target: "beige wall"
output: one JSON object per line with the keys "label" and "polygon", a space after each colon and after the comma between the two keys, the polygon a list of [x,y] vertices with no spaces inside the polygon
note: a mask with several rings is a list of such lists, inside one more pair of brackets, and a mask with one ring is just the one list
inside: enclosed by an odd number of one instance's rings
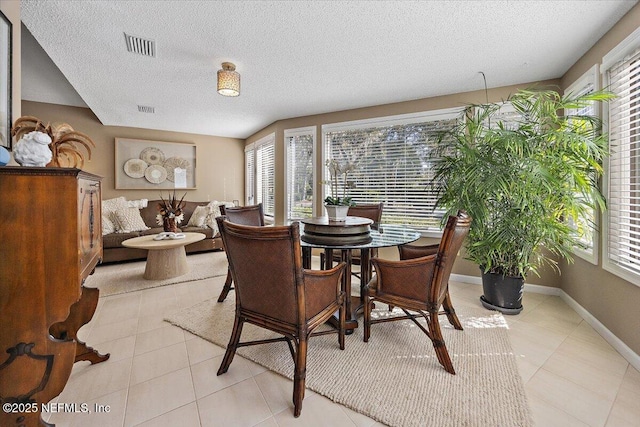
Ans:
{"label": "beige wall", "polygon": [[186,200],[195,201],[220,200],[231,201],[235,199],[242,200],[244,196],[244,140],[238,139],[125,127],[103,126],[89,109],[27,101],[23,101],[22,108],[23,115],[32,115],[45,122],[70,124],[74,129],[89,135],[97,146],[92,151],[92,159],[85,164],[84,170],[103,176],[103,200],[122,195],[130,199],[144,198],[158,199],[161,191],[147,190],[116,190],[114,176],[114,153],[116,137],[171,142],[196,143],[196,190],[187,190]]}
{"label": "beige wall", "polygon": [[[597,266],[578,258],[569,266],[566,262],[562,264],[561,288],[637,354],[640,353],[640,288],[602,269],[602,252]],[[562,79],[562,87],[567,87],[595,64],[600,63],[604,55],[617,45],[640,26],[640,3],[635,6],[564,75]],[[604,249],[604,243],[601,239],[600,247]]]}
{"label": "beige wall", "polygon": [[12,51],[12,121],[21,116],[21,41],[20,0],[2,0],[0,3],[0,9],[12,23],[12,40],[13,44]]}

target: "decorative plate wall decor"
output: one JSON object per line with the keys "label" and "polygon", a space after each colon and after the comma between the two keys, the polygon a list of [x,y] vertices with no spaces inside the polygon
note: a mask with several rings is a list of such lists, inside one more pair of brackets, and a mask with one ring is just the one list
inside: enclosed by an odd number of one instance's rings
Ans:
{"label": "decorative plate wall decor", "polygon": [[163,182],[167,179],[167,173],[166,169],[162,166],[158,165],[150,165],[145,171],[144,175],[147,181],[154,184],[159,184]]}
{"label": "decorative plate wall decor", "polygon": [[115,138],[115,189],[150,189],[154,190],[189,189],[195,189],[196,144],[152,141],[122,138]]}
{"label": "decorative plate wall decor", "polygon": [[130,159],[125,162],[124,167],[124,171],[126,175],[132,178],[143,178],[145,175],[145,171],[149,165],[146,162],[140,159]]}
{"label": "decorative plate wall decor", "polygon": [[150,165],[162,165],[165,160],[165,155],[159,148],[153,147],[149,147],[142,150],[140,154],[140,159],[144,161]]}

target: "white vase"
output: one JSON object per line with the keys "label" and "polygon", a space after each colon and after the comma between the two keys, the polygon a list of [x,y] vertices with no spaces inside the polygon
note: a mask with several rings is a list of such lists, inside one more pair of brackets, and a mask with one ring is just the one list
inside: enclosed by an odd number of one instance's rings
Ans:
{"label": "white vase", "polygon": [[51,138],[46,133],[34,131],[23,136],[16,144],[13,155],[16,162],[23,166],[31,166],[44,167],[52,160],[52,153],[49,145],[51,142]]}
{"label": "white vase", "polygon": [[349,206],[339,205],[324,205],[327,212],[327,215],[330,221],[343,222],[345,221],[348,213]]}

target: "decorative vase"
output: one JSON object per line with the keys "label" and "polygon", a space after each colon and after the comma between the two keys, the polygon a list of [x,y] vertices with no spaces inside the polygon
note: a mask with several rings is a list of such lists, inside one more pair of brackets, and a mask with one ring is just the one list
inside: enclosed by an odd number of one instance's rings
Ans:
{"label": "decorative vase", "polygon": [[349,206],[339,205],[325,205],[325,207],[329,221],[344,222],[346,219],[349,208]]}
{"label": "decorative vase", "polygon": [[36,131],[33,131],[26,134],[17,142],[14,151],[14,160],[22,166],[29,166],[44,167],[52,160],[52,152],[48,145],[51,143],[51,137],[45,133]]}
{"label": "decorative vase", "polygon": [[175,217],[172,218],[166,217],[164,218],[163,219],[163,228],[165,232],[170,232],[177,233],[178,229],[176,219]]}

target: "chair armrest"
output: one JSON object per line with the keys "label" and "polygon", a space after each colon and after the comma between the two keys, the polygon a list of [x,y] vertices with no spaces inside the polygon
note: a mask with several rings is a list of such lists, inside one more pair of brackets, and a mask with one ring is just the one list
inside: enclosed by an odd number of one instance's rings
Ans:
{"label": "chair armrest", "polygon": [[398,246],[398,250],[400,255],[400,259],[403,260],[411,259],[425,256],[437,254],[440,245],[437,242],[436,244],[426,245],[417,245],[407,244]]}
{"label": "chair armrest", "polygon": [[305,301],[307,318],[311,318],[330,305],[340,300],[341,292],[340,280],[346,266],[345,262],[342,262],[330,270],[314,270],[304,269],[303,274],[305,290]]}

